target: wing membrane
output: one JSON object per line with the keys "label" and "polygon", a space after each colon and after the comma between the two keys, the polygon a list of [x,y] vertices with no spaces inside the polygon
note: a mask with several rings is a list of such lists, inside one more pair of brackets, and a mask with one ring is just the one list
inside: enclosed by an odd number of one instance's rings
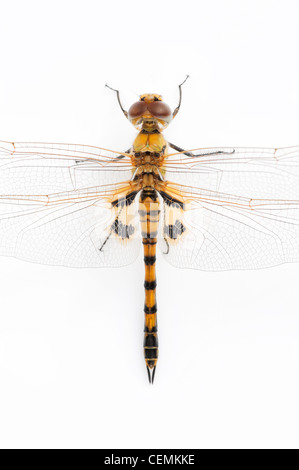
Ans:
{"label": "wing membrane", "polygon": [[117,159],[119,153],[100,148],[80,145],[40,143],[9,143],[0,141],[0,194],[26,193],[31,194],[46,194],[50,192],[65,191],[97,186],[103,184],[113,184],[131,179],[131,172],[130,156],[124,153],[121,160]]}
{"label": "wing membrane", "polygon": [[[206,149],[195,150],[196,156],[190,157],[181,152],[169,155],[165,167],[165,193],[170,192],[170,199],[164,198],[164,216],[162,220],[163,229],[160,242],[166,259],[175,266],[209,270],[215,270],[259,268],[299,260],[299,147],[291,147],[284,149],[246,149],[242,148]],[[130,263],[138,256],[140,231],[135,203],[115,205],[111,204],[116,197],[123,198],[132,190],[131,181],[132,171],[130,156],[96,147],[66,144],[14,143],[0,142],[0,253],[42,263],[84,267],[119,266]],[[171,196],[184,203],[184,210],[180,205],[171,203]]]}
{"label": "wing membrane", "polygon": [[[226,155],[217,153],[220,149],[201,149],[202,156],[191,158],[181,154],[173,154],[168,158],[166,177],[175,181],[183,181],[189,185],[169,183],[167,187],[169,191],[181,194],[185,203],[185,210],[181,217],[185,228],[179,240],[170,240],[170,248],[165,256],[170,263],[176,266],[207,270],[248,269],[262,268],[288,262],[299,261],[299,150],[297,146],[285,149],[221,149]],[[162,252],[166,253],[167,238],[161,237]],[[164,204],[164,213],[170,212],[172,208]]]}
{"label": "wing membrane", "polygon": [[234,148],[196,149],[192,152],[200,154],[192,158],[182,153],[169,154],[166,164],[166,179],[180,184],[194,186],[198,188],[234,194],[250,198],[283,199],[299,199],[298,183],[299,173],[299,147],[293,147],[277,149],[259,148]]}
{"label": "wing membrane", "polygon": [[[123,197],[130,189],[131,166],[129,156],[124,153],[121,161],[115,158],[119,153],[99,148],[66,144],[14,143],[0,142],[0,254],[17,257],[25,260],[47,264],[82,267],[120,266],[131,263],[138,255],[140,242],[138,238],[138,221],[134,203],[131,208],[124,208],[122,218],[130,211],[131,236],[123,238],[116,232],[111,230],[111,226],[117,216],[118,208],[112,209],[111,202],[115,197]],[[109,239],[101,251],[101,247],[109,235]]]}

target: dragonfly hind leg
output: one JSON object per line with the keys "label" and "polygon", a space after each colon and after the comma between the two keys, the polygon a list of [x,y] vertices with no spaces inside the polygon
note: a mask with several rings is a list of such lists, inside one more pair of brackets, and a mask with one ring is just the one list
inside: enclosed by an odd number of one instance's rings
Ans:
{"label": "dragonfly hind leg", "polygon": [[184,207],[184,202],[176,197],[176,196],[169,191],[160,190],[159,192],[164,202],[163,207],[163,212],[164,216],[163,221],[163,230],[162,235],[166,244],[166,251],[162,251],[165,256],[169,253],[171,245],[175,244],[186,231],[186,228],[183,221]]}
{"label": "dragonfly hind leg", "polygon": [[181,220],[177,219],[174,224],[164,224],[163,233],[164,240],[165,242],[167,247],[166,252],[163,252],[163,254],[168,254],[170,249],[170,245],[168,240],[176,241],[186,230],[186,228],[181,221]]}
{"label": "dragonfly hind leg", "polygon": [[123,223],[119,218],[119,216],[117,216],[114,221],[110,227],[109,233],[99,249],[102,253],[104,247],[109,240],[113,233],[117,236],[122,240],[128,239],[134,234],[135,230],[134,226],[130,224],[128,225]]}
{"label": "dragonfly hind leg", "polygon": [[122,240],[130,239],[135,233],[135,228],[133,224],[129,222],[130,218],[128,212],[130,207],[134,201],[138,191],[133,191],[128,193],[125,197],[118,200],[112,201],[112,207],[114,207],[117,212],[116,213],[115,218],[109,229],[109,232],[99,249],[102,253],[104,247],[107,243],[112,235],[114,234]]}

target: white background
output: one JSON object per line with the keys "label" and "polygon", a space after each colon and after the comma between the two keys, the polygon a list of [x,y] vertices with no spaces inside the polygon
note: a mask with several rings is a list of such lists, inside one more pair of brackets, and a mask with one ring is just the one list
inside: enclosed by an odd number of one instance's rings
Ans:
{"label": "white background", "polygon": [[[35,265],[8,258],[0,259],[1,297],[0,322],[0,447],[139,448],[197,448],[298,447],[299,393],[299,302],[298,287],[299,265],[287,265],[262,271],[213,273],[175,269],[158,257],[158,290],[160,353],[155,386],[149,386],[142,355],[143,325],[143,266],[141,257],[132,266],[120,269],[78,270]],[[298,55],[299,33],[299,6],[297,0],[141,1],[0,1],[0,138],[4,140],[27,140],[84,143],[124,150],[130,146],[135,131],[119,111],[114,94],[103,87],[106,82],[121,89],[128,103],[142,92],[160,92],[173,98],[178,83],[189,73],[191,78],[185,86],[182,110],[165,135],[184,147],[224,146],[285,146],[299,144],[299,68]]]}

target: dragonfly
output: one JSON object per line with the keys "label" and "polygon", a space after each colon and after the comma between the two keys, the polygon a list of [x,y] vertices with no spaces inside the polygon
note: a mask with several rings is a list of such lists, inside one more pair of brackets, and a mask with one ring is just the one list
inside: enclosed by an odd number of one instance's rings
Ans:
{"label": "dragonfly", "polygon": [[94,146],[56,143],[0,142],[0,254],[38,263],[71,267],[121,267],[134,262],[143,246],[145,271],[144,336],[144,356],[149,382],[153,384],[158,358],[157,308],[156,295],[156,250],[158,245],[165,259],[175,267],[214,271],[266,268],[288,262],[299,261],[299,147],[275,148],[206,148],[184,149],[166,140],[162,132],[178,114],[182,100],[182,86],[188,77],[178,86],[179,96],[178,103],[173,112],[160,94],[144,94],[127,110],[123,107],[119,90],[109,87],[115,93],[121,111],[138,131],[132,146],[123,152]]}

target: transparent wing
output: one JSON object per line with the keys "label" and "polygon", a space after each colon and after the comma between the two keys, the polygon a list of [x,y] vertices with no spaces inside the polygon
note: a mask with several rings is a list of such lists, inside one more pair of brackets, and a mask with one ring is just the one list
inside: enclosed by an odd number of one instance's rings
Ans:
{"label": "transparent wing", "polygon": [[277,265],[286,262],[299,261],[299,147],[291,147],[283,149],[200,149],[200,155],[193,158],[180,154],[171,154],[166,164],[166,179],[180,183],[168,183],[166,187],[172,198],[180,197],[184,204],[184,210],[176,204],[164,203],[164,220],[160,243],[166,258],[172,265],[205,270],[253,269]]}
{"label": "transparent wing", "polygon": [[[134,202],[128,206],[121,204],[110,204],[117,199],[122,200],[132,190],[129,181],[131,175],[130,156],[122,154],[122,159],[117,159],[118,153],[99,148],[66,144],[14,143],[0,142],[0,254],[40,263],[79,267],[121,266],[133,262],[138,255],[140,243],[138,235],[139,230],[138,219]],[[129,219],[129,228],[122,231],[115,224],[116,219],[120,221]]]}
{"label": "transparent wing", "polygon": [[21,191],[26,194],[47,194],[51,192],[73,190],[103,184],[112,184],[130,179],[132,174],[129,154],[116,152],[102,148],[82,145],[46,143],[12,143],[0,141],[0,194],[12,194],[15,190],[19,195]]}

